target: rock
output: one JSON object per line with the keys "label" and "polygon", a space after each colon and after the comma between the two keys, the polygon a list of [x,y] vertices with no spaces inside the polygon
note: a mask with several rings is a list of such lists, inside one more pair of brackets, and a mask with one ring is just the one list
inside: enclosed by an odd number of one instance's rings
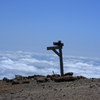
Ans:
{"label": "rock", "polygon": [[14,94],[15,94],[15,91],[12,91],[9,93]]}
{"label": "rock", "polygon": [[55,91],[57,91],[56,87],[54,90]]}
{"label": "rock", "polygon": [[28,76],[28,79],[34,78],[34,76]]}
{"label": "rock", "polygon": [[23,81],[22,84],[29,84],[31,82],[29,81]]}
{"label": "rock", "polygon": [[61,82],[68,81],[72,81],[76,80],[76,78],[71,76],[67,77],[69,76],[65,77],[67,76],[62,76],[64,77],[55,78],[54,81],[57,82]]}
{"label": "rock", "polygon": [[19,84],[21,83],[17,80],[13,80],[12,83],[12,85]]}
{"label": "rock", "polygon": [[67,72],[69,73],[65,73],[64,76],[73,76],[73,72]]}
{"label": "rock", "polygon": [[95,85],[90,85],[90,89],[91,88],[95,87]]}
{"label": "rock", "polygon": [[9,79],[5,77],[4,76],[3,81],[8,82],[9,82]]}
{"label": "rock", "polygon": [[34,79],[36,77],[44,77],[46,76],[40,75],[34,75]]}
{"label": "rock", "polygon": [[86,77],[82,76],[77,76],[77,79],[88,79]]}
{"label": "rock", "polygon": [[47,75],[47,78],[49,78],[53,76],[54,75]]}
{"label": "rock", "polygon": [[48,81],[47,78],[43,77],[37,77],[34,79],[38,82],[47,82]]}
{"label": "rock", "polygon": [[20,75],[15,75],[15,79],[20,80],[24,79],[24,77]]}
{"label": "rock", "polygon": [[4,81],[8,83],[8,82],[12,82],[13,79],[9,79],[5,77],[4,76],[3,81]]}
{"label": "rock", "polygon": [[51,78],[49,79],[53,80],[56,78],[60,77],[60,75],[59,74],[56,74],[52,75],[47,75],[47,78]]}

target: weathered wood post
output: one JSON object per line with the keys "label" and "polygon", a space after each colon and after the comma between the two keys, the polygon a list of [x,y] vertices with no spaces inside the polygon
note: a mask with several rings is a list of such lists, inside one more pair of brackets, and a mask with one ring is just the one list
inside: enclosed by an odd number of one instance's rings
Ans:
{"label": "weathered wood post", "polygon": [[[62,46],[64,46],[63,42],[62,44],[61,41],[57,41],[59,42],[52,42],[54,43],[52,44],[57,46],[47,47],[47,50],[52,50],[59,56],[60,60],[60,73],[62,77],[64,74],[63,65],[63,61],[62,50]],[[59,49],[59,52],[55,50],[58,49]]]}

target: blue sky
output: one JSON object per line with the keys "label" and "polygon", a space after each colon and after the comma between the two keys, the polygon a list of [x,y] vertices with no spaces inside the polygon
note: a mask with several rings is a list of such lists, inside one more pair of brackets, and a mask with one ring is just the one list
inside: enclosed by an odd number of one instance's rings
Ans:
{"label": "blue sky", "polygon": [[56,41],[60,40],[64,43],[63,54],[67,55],[78,56],[95,57],[99,57],[100,59],[100,44],[99,46],[100,40],[100,12],[100,1],[98,0],[0,0],[0,51],[21,51],[34,52],[46,54],[49,53],[54,53],[51,51],[47,51],[46,48],[48,46],[52,46],[52,42],[56,42]]}

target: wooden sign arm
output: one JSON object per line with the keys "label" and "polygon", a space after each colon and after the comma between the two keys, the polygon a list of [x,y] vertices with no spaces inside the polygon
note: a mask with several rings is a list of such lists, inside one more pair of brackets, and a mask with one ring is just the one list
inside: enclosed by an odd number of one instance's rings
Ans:
{"label": "wooden sign arm", "polygon": [[54,49],[51,49],[57,54],[60,58],[60,54]]}

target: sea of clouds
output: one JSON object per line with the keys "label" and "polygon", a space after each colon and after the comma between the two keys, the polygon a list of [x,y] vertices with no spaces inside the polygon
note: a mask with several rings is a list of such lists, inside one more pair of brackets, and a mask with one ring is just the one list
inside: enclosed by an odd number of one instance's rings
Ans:
{"label": "sea of clouds", "polygon": [[[17,52],[9,51],[1,51],[0,54],[0,79],[4,79],[2,78],[6,77],[10,79],[15,78],[15,75],[29,76],[34,75],[44,75],[53,74],[53,70],[55,74],[60,74],[60,70],[59,57],[57,55],[41,54],[29,52],[15,51]],[[84,76],[88,78],[100,78],[100,59],[98,58],[89,58],[83,57],[67,56],[63,56],[64,72],[65,73],[70,72],[74,72],[74,76],[78,76],[80,75]]]}

